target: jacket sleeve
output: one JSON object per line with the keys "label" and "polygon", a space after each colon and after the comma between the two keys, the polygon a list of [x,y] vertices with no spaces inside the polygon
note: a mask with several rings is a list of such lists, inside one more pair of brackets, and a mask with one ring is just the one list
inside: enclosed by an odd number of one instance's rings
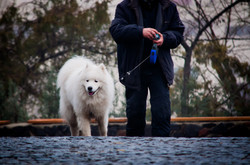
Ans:
{"label": "jacket sleeve", "polygon": [[185,27],[184,26],[182,22],[179,17],[179,14],[177,10],[176,5],[174,5],[172,9],[171,9],[173,13],[172,18],[170,18],[169,23],[167,30],[163,32],[164,41],[162,47],[166,48],[170,48],[173,49],[177,47],[182,41],[183,39],[183,35]]}
{"label": "jacket sleeve", "polygon": [[111,24],[110,28],[109,29],[110,33],[117,44],[127,44],[136,43],[143,38],[142,33],[142,31],[143,27],[139,26],[138,25],[134,23],[134,24],[129,21],[129,16],[131,15],[131,11],[128,10],[126,5],[125,7],[120,4],[119,4],[116,9],[115,17]]}

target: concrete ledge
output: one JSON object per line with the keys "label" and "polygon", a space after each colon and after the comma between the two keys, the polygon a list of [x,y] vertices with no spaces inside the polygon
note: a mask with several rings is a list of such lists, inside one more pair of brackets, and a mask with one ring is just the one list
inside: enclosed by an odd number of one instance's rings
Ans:
{"label": "concrete ledge", "polygon": [[55,118],[53,119],[36,119],[28,120],[27,122],[31,124],[62,124],[66,122],[62,119],[60,118]]}
{"label": "concrete ledge", "polygon": [[[36,119],[28,120],[28,123],[35,124],[61,124],[66,123],[65,120],[64,120],[60,118],[56,118],[52,119]],[[109,123],[123,123],[127,122],[127,118],[109,118]],[[96,120],[95,119],[91,119],[92,124],[93,123],[96,123]]]}
{"label": "concrete ledge", "polygon": [[9,121],[11,120],[0,120],[0,125],[4,125],[12,123]]}
{"label": "concrete ledge", "polygon": [[[171,122],[200,122],[217,121],[250,121],[250,116],[241,116],[237,117],[181,117],[171,118]],[[35,124],[61,124],[66,122],[62,119],[60,118],[56,118],[54,119],[36,119],[28,120],[28,123]],[[125,123],[127,122],[127,118],[123,117],[119,117],[121,118],[109,118],[109,123]],[[92,123],[96,123],[96,120],[94,119],[91,120]]]}
{"label": "concrete ledge", "polygon": [[250,121],[250,116],[238,116],[236,117],[181,117],[171,118],[171,121],[174,122],[192,121],[193,122],[201,122],[205,121],[203,122],[210,121]]}
{"label": "concrete ledge", "polygon": [[[171,122],[171,129],[170,136],[173,137],[250,137],[250,121],[212,121],[208,122]],[[64,123],[62,124],[43,124],[21,123],[11,123],[13,124],[0,125],[0,137],[7,137],[5,136],[14,137],[20,137],[41,136],[70,136],[69,126]],[[108,128],[108,136],[126,136],[126,123],[109,123]],[[91,123],[91,133],[94,137],[99,135],[98,128],[98,123]],[[145,136],[151,137],[151,123],[147,122],[145,130]]]}
{"label": "concrete ledge", "polygon": [[[180,117],[171,119],[171,129],[170,136],[173,137],[250,137],[250,116],[244,117]],[[37,136],[70,136],[70,132],[69,128],[63,119],[35,119],[29,121],[25,123],[10,123],[10,121],[1,121],[0,128],[0,136],[22,137]],[[108,132],[108,136],[126,136],[126,126],[127,118],[110,118],[109,121]],[[91,126],[91,131],[93,136],[99,136],[98,125],[93,118]],[[145,136],[151,136],[151,123],[147,122],[145,130]]]}

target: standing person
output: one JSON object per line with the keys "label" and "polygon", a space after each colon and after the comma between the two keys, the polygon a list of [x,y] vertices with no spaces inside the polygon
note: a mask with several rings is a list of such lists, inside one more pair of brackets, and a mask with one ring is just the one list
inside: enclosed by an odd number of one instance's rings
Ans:
{"label": "standing person", "polygon": [[[128,120],[126,128],[126,132],[127,136],[144,136],[144,131],[146,123],[145,119],[146,111],[146,101],[149,88],[151,99],[150,97],[152,120],[152,136],[169,136],[170,130],[170,118],[171,114],[169,92],[169,87],[173,82],[174,75],[173,68],[173,63],[170,52],[170,49],[176,48],[181,42],[183,38],[184,26],[179,17],[179,15],[175,4],[169,0],[124,0],[117,5],[114,21],[113,19],[109,30],[113,38],[117,44],[118,66],[120,82],[126,86],[126,112]],[[155,63],[150,63],[149,57],[153,43],[158,45],[158,56]],[[157,33],[161,37],[157,40],[154,39]]]}

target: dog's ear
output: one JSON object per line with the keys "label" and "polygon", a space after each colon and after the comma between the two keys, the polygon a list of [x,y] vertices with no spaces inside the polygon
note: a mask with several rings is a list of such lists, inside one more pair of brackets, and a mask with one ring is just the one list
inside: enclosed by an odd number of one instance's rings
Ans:
{"label": "dog's ear", "polygon": [[85,69],[89,68],[88,67],[88,64],[86,64]]}
{"label": "dog's ear", "polygon": [[99,66],[104,72],[106,69],[106,68],[104,64],[100,64]]}

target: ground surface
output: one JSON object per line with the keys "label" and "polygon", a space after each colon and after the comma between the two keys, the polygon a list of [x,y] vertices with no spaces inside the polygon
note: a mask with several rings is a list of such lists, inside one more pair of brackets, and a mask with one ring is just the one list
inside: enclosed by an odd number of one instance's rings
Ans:
{"label": "ground surface", "polygon": [[156,164],[164,164],[168,165],[171,164],[214,164],[250,164],[250,137],[241,137],[237,138],[231,137],[209,138],[162,138],[140,137],[19,137],[15,138],[5,137],[0,137],[0,164],[101,164],[99,165],[108,164]]}

